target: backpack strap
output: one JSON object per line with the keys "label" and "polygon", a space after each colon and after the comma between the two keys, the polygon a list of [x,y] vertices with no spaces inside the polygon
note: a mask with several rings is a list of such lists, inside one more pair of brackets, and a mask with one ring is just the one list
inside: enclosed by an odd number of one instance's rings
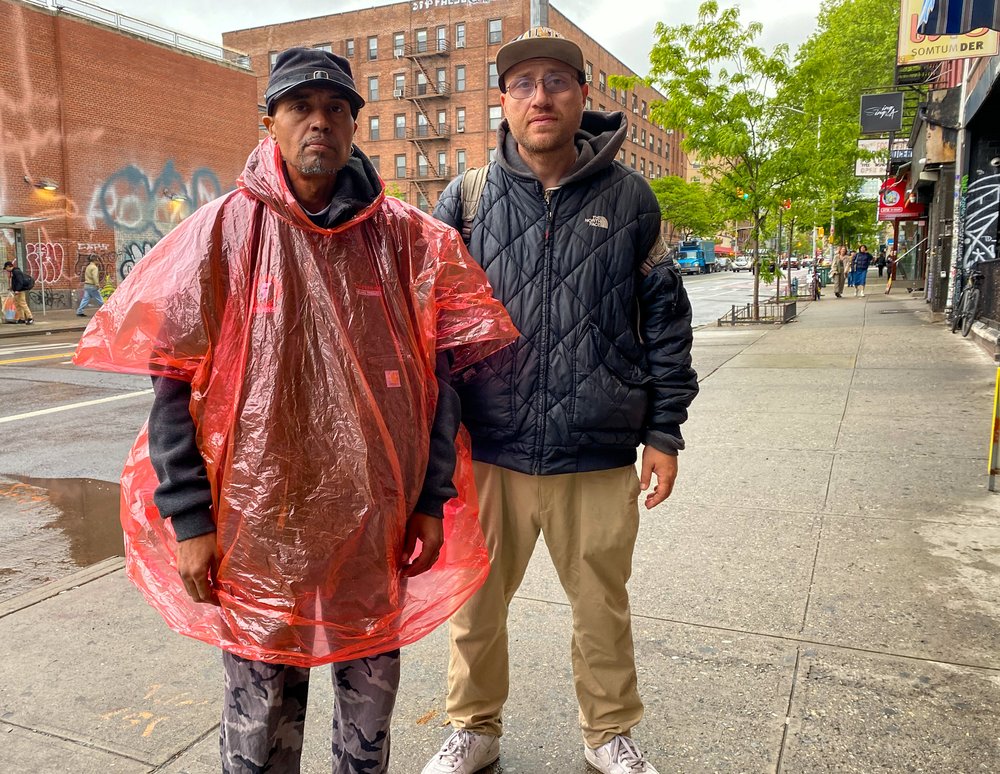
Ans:
{"label": "backpack strap", "polygon": [[471,238],[472,223],[478,211],[479,204],[484,190],[489,172],[494,162],[490,162],[481,168],[469,168],[463,174],[461,185],[462,222],[461,235],[467,246]]}

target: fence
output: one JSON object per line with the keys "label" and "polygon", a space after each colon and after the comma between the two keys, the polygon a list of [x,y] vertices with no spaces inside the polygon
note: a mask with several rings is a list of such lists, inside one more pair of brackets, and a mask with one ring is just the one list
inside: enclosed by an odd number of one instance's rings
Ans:
{"label": "fence", "polygon": [[[1000,327],[1000,259],[978,262],[975,267],[984,274],[985,278],[982,289],[979,319],[986,321],[993,327]],[[961,290],[962,285],[956,282],[956,299]]]}
{"label": "fence", "polygon": [[76,16],[100,23],[138,37],[172,46],[185,51],[228,63],[247,70],[251,70],[249,55],[222,46],[204,41],[137,19],[79,0],[26,0],[26,2],[57,12]]}
{"label": "fence", "polygon": [[756,315],[753,305],[749,303],[743,306],[733,305],[730,312],[717,319],[717,326],[745,324],[769,324],[790,322],[797,314],[797,301],[789,302],[766,302],[758,305]]}

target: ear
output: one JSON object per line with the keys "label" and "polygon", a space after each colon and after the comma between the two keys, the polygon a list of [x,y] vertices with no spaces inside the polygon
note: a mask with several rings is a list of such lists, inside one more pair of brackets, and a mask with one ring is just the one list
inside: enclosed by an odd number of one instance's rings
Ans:
{"label": "ear", "polygon": [[581,85],[582,99],[584,106],[589,93],[589,83],[585,83]]}
{"label": "ear", "polygon": [[274,118],[269,115],[265,115],[262,120],[263,124],[271,139],[275,139],[273,128],[274,122]]}

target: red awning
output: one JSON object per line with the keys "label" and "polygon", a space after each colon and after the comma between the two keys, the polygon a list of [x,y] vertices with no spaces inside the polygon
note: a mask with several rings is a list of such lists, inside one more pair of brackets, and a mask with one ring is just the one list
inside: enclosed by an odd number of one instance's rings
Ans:
{"label": "red awning", "polygon": [[734,255],[734,251],[731,247],[720,245],[715,245],[715,254],[718,256],[730,256]]}

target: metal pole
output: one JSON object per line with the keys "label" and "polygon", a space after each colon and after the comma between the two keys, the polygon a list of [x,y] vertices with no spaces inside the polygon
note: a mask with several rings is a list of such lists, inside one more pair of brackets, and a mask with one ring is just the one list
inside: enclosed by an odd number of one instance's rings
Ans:
{"label": "metal pole", "polygon": [[46,307],[45,281],[44,278],[44,268],[42,258],[42,246],[40,228],[37,231],[37,252],[39,256],[39,279],[41,283],[42,311],[43,317],[47,316]]}
{"label": "metal pole", "polygon": [[949,273],[946,297],[946,312],[952,310],[960,259],[962,252],[961,240],[964,225],[961,216],[962,187],[961,182],[964,176],[966,148],[966,102],[968,82],[969,60],[965,58],[962,62],[962,77],[954,173],[955,179],[953,199],[953,230]]}
{"label": "metal pole", "polygon": [[782,227],[783,205],[779,205],[778,212],[779,216],[778,223],[776,251],[775,282],[776,294],[775,301],[780,302],[781,285],[780,278],[781,257],[782,235]]}

